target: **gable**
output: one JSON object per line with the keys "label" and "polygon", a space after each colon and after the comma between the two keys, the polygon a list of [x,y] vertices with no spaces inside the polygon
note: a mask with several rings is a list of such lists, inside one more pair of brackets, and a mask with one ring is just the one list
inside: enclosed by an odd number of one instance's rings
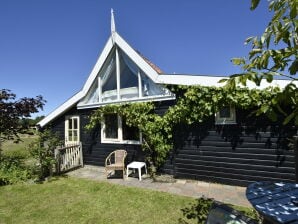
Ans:
{"label": "gable", "polygon": [[175,95],[161,85],[156,83],[159,75],[156,69],[144,58],[138,53],[115,31],[108,40],[96,63],[91,72],[81,91],[76,94],[48,115],[37,124],[42,127],[43,127],[70,108],[76,105],[78,109],[99,107],[100,106],[111,103],[130,102],[151,100],[166,100],[175,99]]}
{"label": "gable", "polygon": [[159,84],[157,84],[141,69],[139,65],[134,62],[122,49],[116,45],[111,49],[110,53],[97,74],[94,78],[92,83],[84,98],[81,99],[78,104],[78,108],[88,108],[113,103],[136,101],[144,101],[157,99],[160,100],[171,98],[172,100],[175,96],[168,90]]}

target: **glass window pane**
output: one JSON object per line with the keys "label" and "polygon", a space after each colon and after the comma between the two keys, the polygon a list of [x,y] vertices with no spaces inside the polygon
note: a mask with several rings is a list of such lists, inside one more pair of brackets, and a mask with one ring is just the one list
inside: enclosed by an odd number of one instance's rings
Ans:
{"label": "glass window pane", "polygon": [[[120,58],[120,87],[121,89],[125,88],[134,87],[138,87],[138,70],[134,71],[131,69],[134,69],[132,64],[134,63],[127,57],[124,58],[122,55]],[[134,67],[136,67],[135,65]]]}
{"label": "glass window pane", "polygon": [[104,116],[105,124],[105,136],[106,138],[110,138],[117,139],[118,137],[118,115],[116,114],[108,114]]}
{"label": "glass window pane", "polygon": [[77,118],[73,118],[73,129],[78,129],[78,119]]}
{"label": "glass window pane", "polygon": [[162,95],[163,93],[163,91],[161,87],[156,84],[148,77],[142,72],[141,74],[142,84],[143,96],[149,96],[158,95]]}
{"label": "glass window pane", "polygon": [[227,118],[231,117],[231,114],[230,107],[224,107],[220,110],[219,114],[221,118]]}
{"label": "glass window pane", "polygon": [[72,129],[73,125],[72,127],[72,119],[68,119],[68,129]]}
{"label": "glass window pane", "polygon": [[68,141],[73,141],[73,135],[71,130],[69,130],[68,133]]}
{"label": "glass window pane", "polygon": [[73,132],[73,141],[78,141],[78,133],[75,129]]}
{"label": "glass window pane", "polygon": [[138,128],[136,127],[130,127],[125,123],[125,119],[123,119],[122,124],[122,130],[123,136],[123,140],[132,140],[139,141],[140,139],[140,133]]}

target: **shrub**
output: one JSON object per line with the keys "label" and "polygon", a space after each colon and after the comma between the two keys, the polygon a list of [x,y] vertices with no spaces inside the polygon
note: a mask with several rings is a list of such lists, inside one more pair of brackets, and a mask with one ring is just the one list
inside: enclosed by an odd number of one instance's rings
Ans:
{"label": "shrub", "polygon": [[52,176],[53,166],[56,162],[54,155],[54,150],[57,146],[61,144],[61,142],[57,135],[48,130],[44,130],[43,132],[39,132],[39,134],[38,139],[29,145],[29,150],[31,155],[37,160],[36,169],[38,173],[39,180],[44,180],[47,176]]}
{"label": "shrub", "polygon": [[1,156],[0,159],[0,186],[5,185],[13,184],[21,182],[24,182],[33,177],[32,169],[29,167],[24,165],[23,159],[17,156]]}

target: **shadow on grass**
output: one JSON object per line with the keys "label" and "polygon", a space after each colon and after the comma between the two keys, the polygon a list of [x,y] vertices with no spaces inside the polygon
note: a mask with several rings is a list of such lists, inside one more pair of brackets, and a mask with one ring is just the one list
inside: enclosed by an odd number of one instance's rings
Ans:
{"label": "shadow on grass", "polygon": [[201,224],[201,223],[204,224],[206,221],[210,208],[214,201],[213,199],[207,198],[203,196],[203,197],[196,199],[196,202],[189,205],[189,207],[183,208],[181,210],[183,214],[184,218],[181,218],[177,221],[179,221],[179,224],[188,224],[191,220],[191,223],[194,223],[194,221],[196,221],[195,223]]}
{"label": "shadow on grass", "polygon": [[230,223],[241,223],[254,224],[261,223],[262,221],[258,213],[254,209],[250,208],[243,207],[223,204],[214,200],[214,199],[207,198],[203,196],[203,197],[196,199],[196,203],[192,203],[187,207],[181,209],[184,218],[179,218],[179,224],[188,224],[192,223],[205,224],[208,218],[208,223],[227,223],[223,220],[225,220]]}

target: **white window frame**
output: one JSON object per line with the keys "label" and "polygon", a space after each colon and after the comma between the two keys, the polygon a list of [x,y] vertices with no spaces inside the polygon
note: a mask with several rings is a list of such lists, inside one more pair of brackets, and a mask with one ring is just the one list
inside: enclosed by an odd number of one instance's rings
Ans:
{"label": "white window frame", "polygon": [[[79,142],[80,142],[80,117],[77,115],[70,115],[65,117],[65,144],[75,144]],[[71,120],[73,122],[74,119],[77,119],[77,129],[72,128],[72,131],[77,131],[77,141],[69,141],[69,120]],[[73,123],[72,126],[73,127],[74,127]]]}
{"label": "white window frame", "polygon": [[236,114],[235,107],[233,106],[229,106],[230,110],[230,116],[228,117],[221,117],[220,115],[220,111],[215,114],[215,124],[218,125],[235,124],[236,124]]}
{"label": "white window frame", "polygon": [[142,135],[140,131],[139,134],[139,140],[123,140],[123,134],[122,123],[122,119],[120,115],[117,115],[118,127],[118,138],[106,138],[106,132],[105,134],[106,125],[104,119],[103,120],[101,123],[101,143],[105,143],[120,144],[141,144],[142,142]]}

